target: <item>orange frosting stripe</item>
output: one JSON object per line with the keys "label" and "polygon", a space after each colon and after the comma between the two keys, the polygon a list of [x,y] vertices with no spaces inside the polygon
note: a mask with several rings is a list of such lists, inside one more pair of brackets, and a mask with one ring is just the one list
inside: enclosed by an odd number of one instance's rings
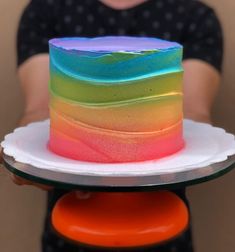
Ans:
{"label": "orange frosting stripe", "polygon": [[61,98],[55,95],[51,95],[51,108],[60,113],[72,119],[95,127],[120,131],[137,132],[156,131],[167,128],[175,124],[182,119],[182,95],[178,94],[173,94],[171,95],[161,96],[135,100],[131,100],[122,102],[98,104],[88,104],[72,102]]}
{"label": "orange frosting stripe", "polygon": [[177,43],[151,38],[128,37],[122,36],[109,36],[94,38],[70,38],[54,39],[50,41],[50,83],[49,87],[50,97],[50,138],[48,146],[50,150],[62,156],[73,159],[85,161],[110,163],[121,162],[132,162],[149,160],[164,157],[179,151],[184,146],[182,126],[183,116],[183,97],[182,90],[183,76],[182,57],[183,47]]}
{"label": "orange frosting stripe", "polygon": [[167,129],[161,131],[142,133],[131,133],[109,130],[104,130],[92,127],[79,123],[80,124],[75,123],[60,115],[52,110],[51,113],[51,131],[50,135],[49,148],[59,155],[84,161],[101,162],[115,163],[116,162],[128,162],[141,161],[159,158],[174,153],[182,148],[184,144],[182,137],[182,126],[181,122]]}

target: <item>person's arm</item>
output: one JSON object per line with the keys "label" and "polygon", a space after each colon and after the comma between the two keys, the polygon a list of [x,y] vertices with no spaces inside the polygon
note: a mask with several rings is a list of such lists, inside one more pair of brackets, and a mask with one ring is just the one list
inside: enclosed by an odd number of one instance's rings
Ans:
{"label": "person's arm", "polygon": [[24,111],[22,117],[20,121],[20,125],[23,126],[31,122],[45,119],[49,117],[48,103],[49,101],[48,89],[49,75],[49,58],[48,54],[40,54],[30,58],[19,67],[18,72],[19,79],[22,91],[23,91],[25,104],[24,107]]}
{"label": "person's arm", "polygon": [[218,91],[220,80],[220,75],[218,71],[213,67],[207,63],[200,60],[194,59],[188,59],[184,61],[183,60],[184,74],[184,117],[190,119],[197,121],[205,122],[207,123],[211,123],[211,109],[217,93]]}
{"label": "person's arm", "polygon": [[[48,94],[49,70],[49,59],[48,54],[39,54],[30,58],[18,67],[18,75],[22,91],[23,91],[25,104],[23,114],[19,123],[19,126],[24,126],[32,122],[43,120],[49,118],[48,101],[49,101]],[[48,190],[52,189],[52,187],[43,185],[26,180],[11,173],[11,178],[14,183],[18,185],[32,185],[37,187],[41,189]]]}
{"label": "person's arm", "polygon": [[195,2],[191,6],[186,17],[183,36],[183,44],[184,48],[183,53],[184,81],[184,114],[185,118],[193,119],[193,120],[211,123],[211,109],[218,91],[221,75],[223,55],[223,32],[219,21],[215,11],[203,3],[199,2]]}

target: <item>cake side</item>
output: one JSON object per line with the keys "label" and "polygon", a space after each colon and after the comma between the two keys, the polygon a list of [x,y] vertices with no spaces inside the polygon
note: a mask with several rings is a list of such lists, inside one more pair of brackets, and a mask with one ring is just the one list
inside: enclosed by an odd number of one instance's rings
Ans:
{"label": "cake side", "polygon": [[51,100],[50,104],[51,118],[51,132],[49,144],[50,149],[60,155],[79,160],[99,162],[125,162],[149,160],[172,154],[183,147],[182,128],[182,78],[183,74],[181,62],[182,58],[182,47],[176,43],[150,38],[118,37],[102,37],[94,39],[78,38],[55,39],[50,41],[50,86]]}

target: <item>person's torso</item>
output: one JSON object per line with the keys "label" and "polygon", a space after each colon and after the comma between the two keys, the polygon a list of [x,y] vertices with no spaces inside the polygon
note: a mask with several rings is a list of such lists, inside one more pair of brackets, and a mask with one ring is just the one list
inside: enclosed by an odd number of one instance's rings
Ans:
{"label": "person's torso", "polygon": [[[200,12],[206,11],[206,7],[198,1],[186,0],[150,0],[143,3],[132,8],[124,10],[116,10],[109,7],[97,0],[66,0],[61,0],[55,5],[54,5],[51,12],[53,25],[55,30],[54,36],[59,37],[66,37],[75,36],[88,37],[114,35],[144,36],[161,38],[163,39],[177,41],[183,44],[189,29],[193,29],[193,27],[188,27],[187,19],[190,19],[190,17],[194,11],[194,9]],[[197,4],[201,5],[199,8]]]}

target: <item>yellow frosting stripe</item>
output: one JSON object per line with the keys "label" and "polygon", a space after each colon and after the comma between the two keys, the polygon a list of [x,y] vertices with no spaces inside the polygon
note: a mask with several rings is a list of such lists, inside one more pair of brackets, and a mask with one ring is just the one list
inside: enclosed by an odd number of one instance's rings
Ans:
{"label": "yellow frosting stripe", "polygon": [[55,95],[51,95],[50,104],[51,108],[61,114],[76,121],[99,128],[130,132],[145,132],[161,130],[175,124],[182,119],[182,95],[178,94],[172,94],[163,96],[139,99],[137,100],[130,100],[125,102],[113,103],[107,103],[100,106],[91,106],[63,99]]}
{"label": "yellow frosting stripe", "polygon": [[75,101],[91,103],[108,102],[120,101],[139,98],[144,97],[155,96],[174,92],[177,93],[182,93],[183,72],[179,72],[171,73],[149,78],[121,83],[114,83],[111,85],[103,85],[100,82],[98,86],[94,83],[86,81],[86,82],[57,74],[51,72],[50,86],[51,92],[61,97]]}

